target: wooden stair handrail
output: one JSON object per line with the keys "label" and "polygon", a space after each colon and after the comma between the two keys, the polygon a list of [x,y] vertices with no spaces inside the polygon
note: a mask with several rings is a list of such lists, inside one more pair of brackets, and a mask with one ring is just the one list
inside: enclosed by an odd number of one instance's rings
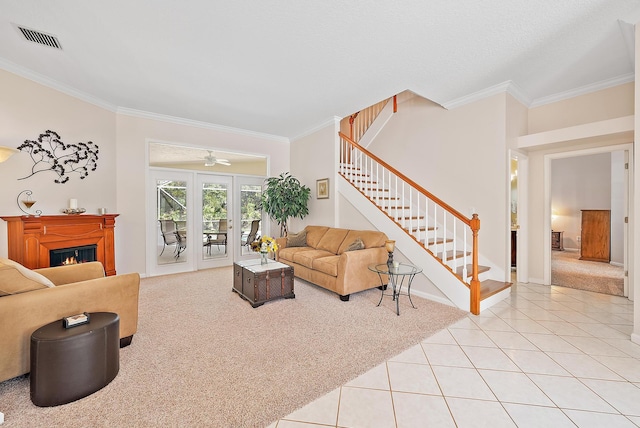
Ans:
{"label": "wooden stair handrail", "polygon": [[447,211],[451,214],[470,227],[471,227],[471,219],[470,219],[434,195],[390,165],[358,144],[340,131],[338,135],[348,143],[364,153],[386,168],[401,179]]}

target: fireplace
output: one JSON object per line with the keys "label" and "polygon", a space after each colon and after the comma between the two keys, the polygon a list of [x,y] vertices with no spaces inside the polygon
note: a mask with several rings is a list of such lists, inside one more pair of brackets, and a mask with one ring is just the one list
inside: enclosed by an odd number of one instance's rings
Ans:
{"label": "fireplace", "polygon": [[51,259],[53,250],[59,250],[77,247],[94,246],[94,260],[102,262],[106,275],[115,275],[115,243],[114,234],[116,214],[93,215],[87,214],[75,215],[11,216],[0,217],[7,222],[8,246],[8,257],[30,269],[35,269],[56,266],[55,262]]}
{"label": "fireplace", "polygon": [[72,264],[76,264],[96,261],[96,253],[97,245],[80,246],[60,249],[50,250],[50,267],[53,267]]}

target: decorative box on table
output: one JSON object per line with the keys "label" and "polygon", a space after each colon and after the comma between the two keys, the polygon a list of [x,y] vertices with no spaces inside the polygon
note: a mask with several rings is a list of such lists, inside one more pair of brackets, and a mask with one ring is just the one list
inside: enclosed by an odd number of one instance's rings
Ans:
{"label": "decorative box on table", "polygon": [[259,260],[255,260],[241,261],[234,263],[234,278],[233,291],[237,292],[240,296],[249,301],[253,308],[260,306],[266,302],[278,298],[295,298],[294,289],[293,268],[285,264],[275,261],[270,261],[266,264],[262,265]]}

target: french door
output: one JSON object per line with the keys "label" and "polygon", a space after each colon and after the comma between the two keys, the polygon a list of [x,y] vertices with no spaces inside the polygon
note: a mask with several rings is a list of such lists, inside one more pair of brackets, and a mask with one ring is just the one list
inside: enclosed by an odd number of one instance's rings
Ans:
{"label": "french door", "polygon": [[[197,174],[197,179],[195,227],[196,236],[201,238],[199,243],[193,243],[197,254],[197,268],[200,269],[224,266],[232,264],[233,260],[234,249],[237,243],[235,237],[233,201],[233,177],[207,174]],[[200,248],[195,248],[198,244]]]}
{"label": "french door", "polygon": [[193,209],[193,174],[168,170],[162,170],[150,169],[147,190],[147,270],[150,276],[190,271],[194,270],[194,254],[191,250],[193,233],[192,213]]}
{"label": "french door", "polygon": [[162,169],[150,169],[149,174],[147,206],[147,271],[151,276],[197,270],[231,265],[236,260],[258,257],[250,248],[250,243],[260,237],[263,232],[267,233],[260,205],[263,178],[258,177],[230,176],[192,172],[185,172]]}

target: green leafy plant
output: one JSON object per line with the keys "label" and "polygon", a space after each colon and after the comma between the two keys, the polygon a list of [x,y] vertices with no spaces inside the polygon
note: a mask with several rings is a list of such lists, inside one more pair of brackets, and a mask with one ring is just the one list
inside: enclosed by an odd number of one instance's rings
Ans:
{"label": "green leafy plant", "polygon": [[277,222],[280,226],[280,237],[287,236],[288,231],[287,224],[289,218],[303,218],[309,213],[308,204],[311,189],[303,184],[289,173],[285,172],[276,177],[272,177],[265,179],[265,188],[262,194],[262,206],[270,218]]}

